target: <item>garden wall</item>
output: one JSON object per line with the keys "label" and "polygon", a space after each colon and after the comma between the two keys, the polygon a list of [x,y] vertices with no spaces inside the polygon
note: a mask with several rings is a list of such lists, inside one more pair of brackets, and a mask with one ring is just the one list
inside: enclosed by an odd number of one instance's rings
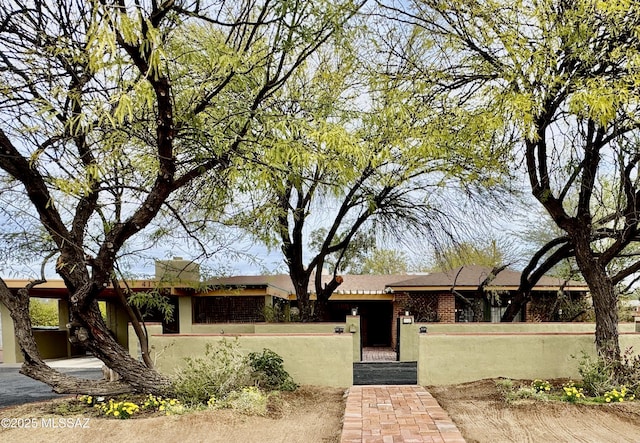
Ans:
{"label": "garden wall", "polygon": [[[473,333],[439,333],[431,331],[425,334],[418,334],[418,384],[423,385],[436,385],[461,383],[480,379],[501,377],[517,379],[528,379],[579,378],[578,365],[583,352],[595,356],[594,334],[590,332],[574,333],[530,332],[511,333],[497,332]],[[622,349],[632,348],[640,351],[640,333],[620,333],[620,345]]]}
{"label": "garden wall", "polygon": [[192,334],[150,335],[150,343],[153,348],[151,355],[156,362],[157,367],[160,372],[171,374],[184,365],[186,357],[195,357],[204,356],[207,344],[215,345],[222,340],[238,340],[239,346],[243,353],[260,352],[265,348],[272,350],[283,358],[285,368],[297,383],[307,385],[317,385],[343,387],[351,386],[353,381],[353,335],[348,333],[341,334],[252,334],[248,335],[210,334],[206,335]]}

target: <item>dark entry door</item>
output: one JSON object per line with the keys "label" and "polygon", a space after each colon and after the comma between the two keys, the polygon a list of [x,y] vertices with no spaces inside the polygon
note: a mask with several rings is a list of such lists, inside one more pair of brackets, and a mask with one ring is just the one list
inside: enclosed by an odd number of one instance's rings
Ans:
{"label": "dark entry door", "polygon": [[367,302],[360,305],[359,309],[362,325],[362,339],[364,347],[391,347],[391,334],[393,325],[392,314],[392,302]]}

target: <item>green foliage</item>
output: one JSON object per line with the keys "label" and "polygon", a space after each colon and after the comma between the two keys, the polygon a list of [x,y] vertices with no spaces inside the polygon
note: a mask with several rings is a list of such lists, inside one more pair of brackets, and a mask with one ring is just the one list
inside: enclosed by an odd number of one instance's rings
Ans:
{"label": "green foliage", "polygon": [[406,253],[391,249],[382,249],[374,248],[366,257],[359,272],[361,274],[387,275],[398,274],[406,274],[408,271],[408,261]]}
{"label": "green foliage", "polygon": [[496,381],[496,386],[502,397],[505,401],[509,403],[517,401],[531,399],[529,400],[548,401],[549,399],[549,390],[545,390],[544,381],[536,380],[529,386],[518,386],[510,379]]}
{"label": "green foliage", "polygon": [[[346,272],[356,274],[363,273],[361,270],[367,260],[369,251],[375,250],[376,240],[372,232],[357,232],[344,250],[328,255],[325,259],[325,263],[329,268],[332,273],[337,267],[337,273]],[[327,239],[328,231],[326,228],[319,228],[311,232],[309,242],[310,249],[316,253],[320,252]],[[338,243],[344,240],[344,234],[338,234],[332,243]]]}
{"label": "green foliage", "polygon": [[289,302],[281,302],[277,298],[274,302],[273,306],[265,306],[262,311],[262,316],[266,322],[274,323],[277,322],[295,322],[300,321],[299,315],[297,314],[297,310],[293,309],[293,313]]}
{"label": "green foliage", "polygon": [[164,398],[160,396],[155,396],[150,393],[140,407],[144,410],[157,411],[161,412],[165,415],[177,415],[186,412],[185,408],[180,401],[174,398]]}
{"label": "green foliage", "polygon": [[562,388],[563,390],[563,394],[562,399],[569,402],[574,403],[580,400],[585,398],[584,392],[582,387],[576,386],[574,382],[569,382],[564,384]]}
{"label": "green foliage", "polygon": [[277,353],[265,348],[261,353],[253,352],[249,354],[248,359],[250,365],[253,370],[253,376],[255,377],[257,384],[265,389],[271,390],[294,391],[298,386],[289,374],[284,368],[283,364],[283,360]]}
{"label": "green foliage", "polygon": [[635,395],[628,390],[624,385],[618,389],[614,389],[610,391],[605,392],[604,397],[605,402],[609,403],[614,402],[618,402],[631,401],[635,400]]}
{"label": "green foliage", "polygon": [[551,388],[551,384],[547,381],[546,380],[536,379],[531,384],[532,389],[539,393],[541,392],[546,393],[550,392]]}
{"label": "green foliage", "polygon": [[632,349],[629,348],[624,351],[619,359],[613,358],[608,354],[592,357],[583,353],[578,365],[578,370],[582,378],[583,386],[588,394],[594,396],[602,396],[606,393],[618,389],[623,386],[627,387],[633,394],[640,394],[640,356],[634,354]]}
{"label": "green foliage", "polygon": [[[264,416],[267,412],[267,408],[268,396],[255,386],[242,388],[241,390],[230,392],[224,400],[223,404],[224,406],[238,411],[248,415],[255,415]],[[216,407],[220,407],[219,401],[215,403]]]}
{"label": "green foliage", "polygon": [[207,344],[204,356],[193,358],[189,357],[185,359],[185,367],[178,370],[173,378],[173,387],[177,397],[184,403],[189,405],[204,404],[212,397],[223,398],[231,392],[252,385],[251,369],[247,362],[247,358],[240,352],[238,342],[224,339],[216,346]]}
{"label": "green foliage", "polygon": [[485,246],[469,243],[459,243],[454,245],[447,249],[436,250],[433,259],[434,263],[432,269],[434,271],[445,271],[459,267],[473,265],[484,266],[492,268],[504,263],[505,254],[501,249],[496,240],[492,240]]}
{"label": "green foliage", "polygon": [[29,304],[29,310],[31,321],[33,326],[46,326],[51,327],[59,325],[58,308],[57,300],[43,300],[31,298]]}
{"label": "green foliage", "polygon": [[136,404],[132,402],[126,401],[117,401],[117,402],[111,399],[106,403],[99,408],[104,415],[119,419],[126,419],[130,418],[139,411],[140,407]]}
{"label": "green foliage", "polygon": [[133,306],[137,307],[143,314],[144,319],[146,311],[156,311],[161,313],[166,321],[170,321],[173,317],[174,313],[174,307],[171,303],[169,297],[157,290],[152,291],[131,291],[128,297],[128,302]]}

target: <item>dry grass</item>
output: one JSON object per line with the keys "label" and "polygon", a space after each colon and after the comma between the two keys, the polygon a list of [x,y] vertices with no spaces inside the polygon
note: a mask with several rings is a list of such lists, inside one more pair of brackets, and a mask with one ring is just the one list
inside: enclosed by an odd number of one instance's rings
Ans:
{"label": "dry grass", "polygon": [[[98,417],[86,408],[75,410],[74,402],[59,400],[26,405],[0,410],[0,419],[16,419],[15,424],[20,424],[17,419],[23,419],[22,426],[27,423],[26,419],[33,419],[31,428],[13,429],[3,426],[0,430],[0,441],[27,443],[34,442],[63,443],[86,441],[126,441],[159,443],[184,441],[195,442],[248,442],[339,443],[345,404],[343,389],[304,386],[295,392],[282,393],[269,403],[267,417],[247,416],[232,410],[206,410],[175,416],[143,415],[136,419],[120,420]],[[64,416],[59,414],[66,411]]]}

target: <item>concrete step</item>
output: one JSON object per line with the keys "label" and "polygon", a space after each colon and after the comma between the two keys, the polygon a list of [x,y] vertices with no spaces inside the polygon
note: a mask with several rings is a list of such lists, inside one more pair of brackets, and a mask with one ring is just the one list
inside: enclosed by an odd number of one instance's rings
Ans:
{"label": "concrete step", "polygon": [[417,384],[417,362],[361,362],[353,364],[353,385],[413,385]]}

